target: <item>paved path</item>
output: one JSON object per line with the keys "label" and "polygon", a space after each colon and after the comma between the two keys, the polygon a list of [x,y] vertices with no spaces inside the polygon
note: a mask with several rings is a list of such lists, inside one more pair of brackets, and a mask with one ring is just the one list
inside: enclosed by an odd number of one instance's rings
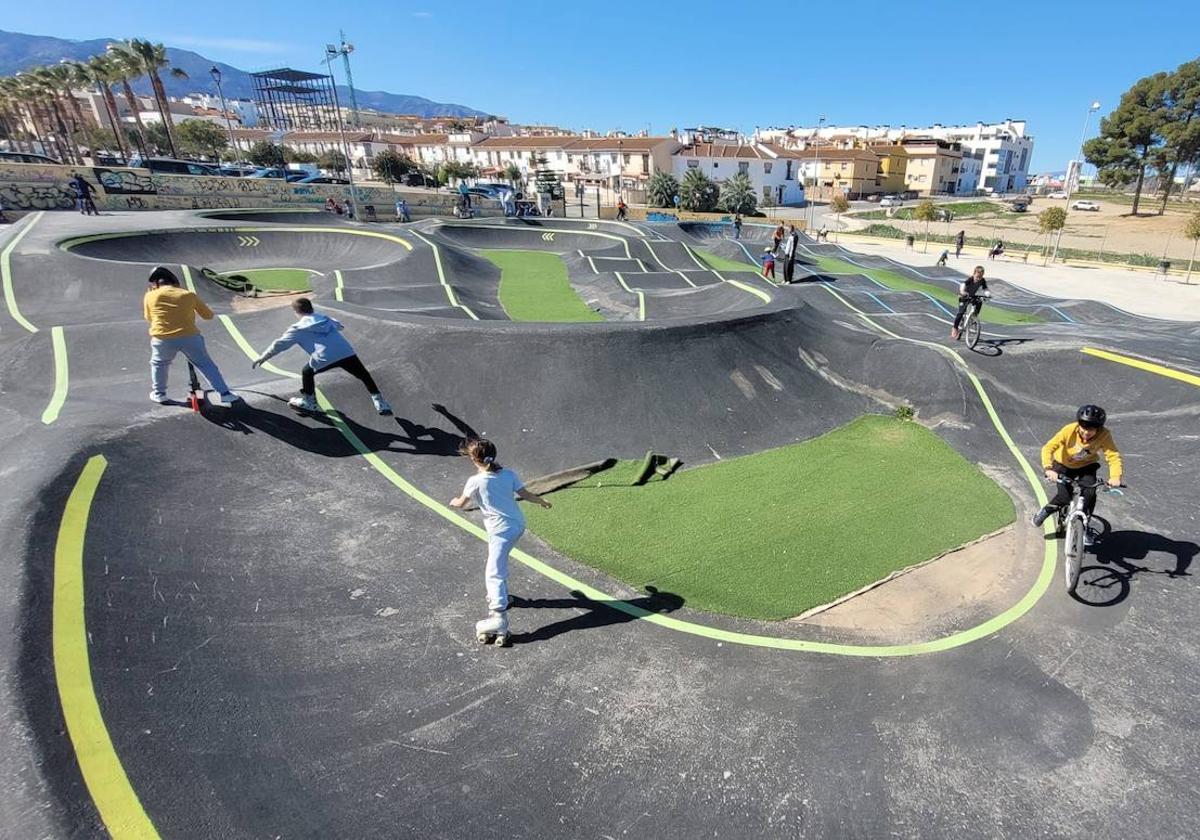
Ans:
{"label": "paved path", "polygon": [[[1101,301],[1134,313],[1152,317],[1188,321],[1200,321],[1200,274],[1193,275],[1195,282],[1189,285],[1176,278],[1167,280],[1156,274],[1112,268],[1093,268],[1061,265],[1047,266],[1003,259],[987,262],[982,249],[968,248],[960,259],[951,258],[949,266],[966,271],[974,264],[984,264],[989,277],[995,277],[1032,292],[1051,296]],[[920,241],[912,252],[902,244],[843,234],[839,243],[860,253],[882,255],[915,267],[932,266],[944,246],[931,243],[928,253],[922,253]]]}

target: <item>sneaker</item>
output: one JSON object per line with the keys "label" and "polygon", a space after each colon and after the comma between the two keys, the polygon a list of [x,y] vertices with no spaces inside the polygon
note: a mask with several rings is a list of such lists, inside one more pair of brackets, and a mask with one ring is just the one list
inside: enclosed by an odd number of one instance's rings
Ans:
{"label": "sneaker", "polygon": [[958,328],[951,327],[950,336],[951,340],[958,340],[960,332]]}
{"label": "sneaker", "polygon": [[243,398],[232,392],[225,392],[220,395],[224,403],[232,406],[244,402]]}
{"label": "sneaker", "polygon": [[318,411],[318,406],[314,396],[302,394],[289,400],[288,405],[295,409],[312,412]]}
{"label": "sneaker", "polygon": [[1084,539],[1084,547],[1093,547],[1095,543],[1095,536],[1091,529],[1089,528],[1085,530]]}
{"label": "sneaker", "polygon": [[160,404],[166,404],[170,402],[170,399],[166,396],[167,395],[151,391],[149,395],[149,399],[154,402]]}
{"label": "sneaker", "polygon": [[1046,519],[1050,516],[1053,511],[1049,508],[1043,507],[1032,517],[1032,524],[1036,527],[1041,527]]}
{"label": "sneaker", "polygon": [[373,404],[379,415],[386,416],[392,415],[392,408],[388,401],[379,394],[374,394],[372,397]]}

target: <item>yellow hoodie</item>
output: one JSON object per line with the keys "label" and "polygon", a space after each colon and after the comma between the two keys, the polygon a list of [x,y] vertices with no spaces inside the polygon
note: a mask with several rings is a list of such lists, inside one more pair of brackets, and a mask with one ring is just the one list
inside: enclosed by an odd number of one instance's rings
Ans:
{"label": "yellow hoodie", "polygon": [[1041,450],[1042,465],[1046,469],[1050,469],[1052,464],[1056,461],[1066,467],[1076,469],[1098,462],[1100,452],[1103,452],[1109,468],[1109,478],[1113,483],[1120,484],[1122,472],[1122,460],[1111,433],[1107,428],[1102,428],[1090,441],[1084,442],[1079,435],[1078,423],[1072,422],[1063,427]]}
{"label": "yellow hoodie", "polygon": [[212,312],[195,293],[175,286],[165,285],[146,292],[144,299],[144,318],[149,324],[150,337],[161,338],[183,337],[197,335],[199,331],[195,324],[195,315],[207,320],[214,318]]}

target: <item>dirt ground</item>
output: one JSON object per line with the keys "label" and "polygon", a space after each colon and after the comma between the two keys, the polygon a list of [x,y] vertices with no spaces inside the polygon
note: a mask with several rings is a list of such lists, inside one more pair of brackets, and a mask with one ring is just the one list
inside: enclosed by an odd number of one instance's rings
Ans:
{"label": "dirt ground", "polygon": [[[1130,216],[1131,204],[1099,200],[1100,211],[1070,211],[1060,247],[1096,251],[1151,255],[1158,259],[1165,253],[1167,258],[1180,264],[1187,262],[1195,243],[1185,238],[1182,232],[1188,213],[1170,206],[1162,216],[1156,215],[1158,203],[1152,197],[1143,201],[1137,217]],[[1025,213],[1015,213],[997,202],[997,212],[974,217],[957,219],[949,223],[935,222],[930,229],[934,234],[951,235],[965,229],[967,236],[1002,240],[1022,249],[1026,246],[1039,252],[1046,237],[1038,232],[1038,214],[1047,207],[1066,206],[1066,200],[1037,197]],[[888,223],[918,234],[924,233],[924,223],[892,220]],[[1194,212],[1200,210],[1200,203],[1196,203]]]}

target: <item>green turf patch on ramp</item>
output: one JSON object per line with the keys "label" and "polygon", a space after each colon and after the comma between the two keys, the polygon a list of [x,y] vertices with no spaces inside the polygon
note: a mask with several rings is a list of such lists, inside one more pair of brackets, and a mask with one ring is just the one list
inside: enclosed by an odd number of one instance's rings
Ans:
{"label": "green turf patch on ramp", "polygon": [[232,272],[225,272],[227,276],[238,276],[245,277],[254,287],[267,292],[303,292],[311,290],[310,271],[302,268],[256,268],[239,270]]}
{"label": "green turf patch on ramp", "polygon": [[738,261],[729,259],[700,248],[691,249],[708,267],[721,272],[739,272],[754,271],[759,267],[748,260]]}
{"label": "green turf patch on ramp", "polygon": [[872,414],[807,442],[675,473],[671,478],[632,487],[618,480],[638,474],[640,461],[623,462],[582,484],[552,494],[553,510],[529,509],[530,529],[556,549],[641,589],[650,585],[682,597],[689,607],[743,617],[772,620],[789,618],[881,579],[892,572],[929,559],[1013,522],[1014,504],[1001,488],[929,430],[915,423]]}
{"label": "green turf patch on ramp", "polygon": [[600,314],[588,308],[569,284],[566,267],[559,255],[538,251],[482,250],[478,252],[501,269],[499,296],[501,305],[513,321],[564,322],[585,322],[606,320]]}

